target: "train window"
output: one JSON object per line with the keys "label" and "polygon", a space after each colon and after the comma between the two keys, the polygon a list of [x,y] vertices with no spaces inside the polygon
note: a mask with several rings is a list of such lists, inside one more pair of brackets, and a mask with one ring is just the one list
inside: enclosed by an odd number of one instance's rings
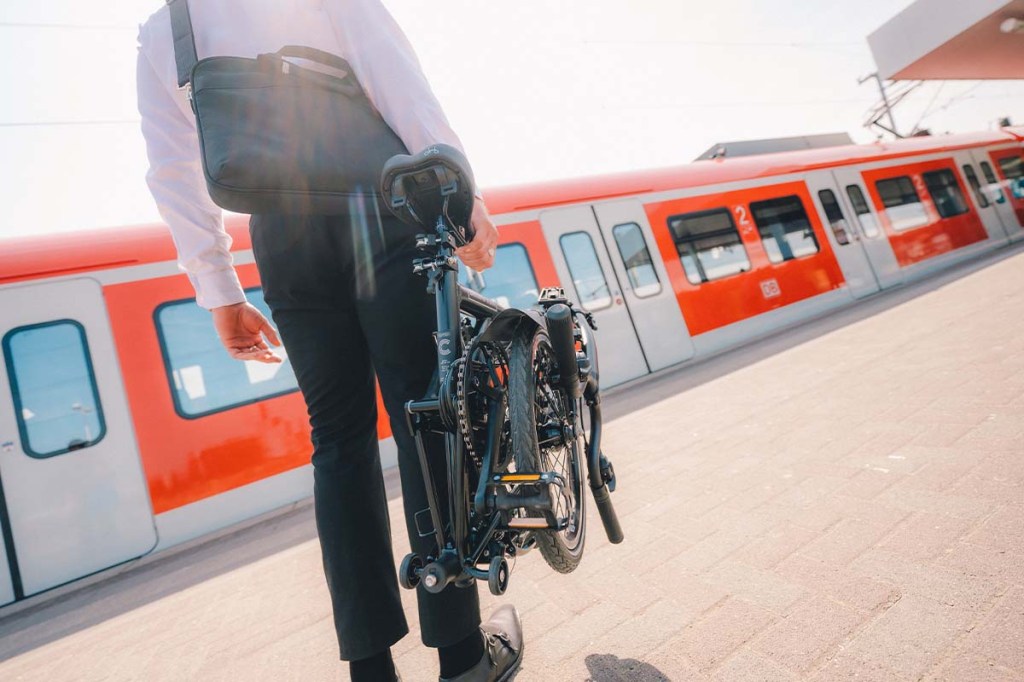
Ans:
{"label": "train window", "polygon": [[909,176],[901,176],[894,178],[876,181],[876,185],[892,227],[896,231],[907,230],[925,225],[931,222]]}
{"label": "train window", "polygon": [[1024,177],[1024,162],[1020,156],[1010,156],[997,159],[1005,176],[1009,179],[1013,180]]}
{"label": "train window", "polygon": [[986,160],[979,163],[989,189],[993,193],[994,201],[1000,204],[1005,203],[1006,199],[999,182],[990,164]]}
{"label": "train window", "polygon": [[853,184],[846,187],[847,193],[859,221],[865,237],[870,238],[876,238],[880,233],[876,217],[870,208],[859,185]]}
{"label": "train window", "polygon": [[998,160],[1002,171],[1010,182],[1010,190],[1014,197],[1018,199],[1024,199],[1024,162],[1020,156],[1015,156],[1003,157]]}
{"label": "train window", "polygon": [[819,251],[819,246],[811,224],[799,196],[792,196],[751,203],[750,207],[753,218],[758,227],[764,247],[770,261],[777,263],[815,254]]}
{"label": "train window", "polygon": [[819,197],[834,235],[838,244],[843,245],[849,244],[850,240],[848,234],[846,221],[841,208],[833,191],[829,189],[819,191]]}
{"label": "train window", "polygon": [[646,297],[658,294],[661,290],[661,285],[641,229],[636,223],[619,224],[613,228],[613,235],[625,266],[630,284],[635,294],[639,297]]}
{"label": "train window", "polygon": [[539,292],[536,279],[526,248],[520,243],[498,245],[493,266],[483,273],[470,272],[464,267],[459,268],[459,280],[461,284],[503,304],[512,307],[527,308],[537,302]]}
{"label": "train window", "polygon": [[971,188],[976,200],[981,208],[986,208],[990,206],[989,200],[982,189],[979,179],[973,167],[969,164],[963,165],[963,171]]}
{"label": "train window", "polygon": [[994,184],[998,184],[998,181],[990,164],[985,161],[979,163],[987,183],[991,185]]}
{"label": "train window", "polygon": [[688,281],[694,285],[749,271],[750,261],[729,211],[725,209],[712,210],[669,217],[668,222]]}
{"label": "train window", "polygon": [[575,232],[561,235],[560,245],[581,304],[590,310],[598,310],[612,306],[611,294],[590,235],[585,232]]}
{"label": "train window", "polygon": [[939,214],[941,218],[949,218],[966,213],[970,210],[952,170],[943,169],[941,170],[924,173],[922,177]]}
{"label": "train window", "polygon": [[58,320],[52,322],[16,328],[6,334],[2,344],[14,401],[15,413],[24,451],[31,457],[47,458],[93,446],[103,439],[106,428],[85,332],[81,324],[72,320]]}
{"label": "train window", "polygon": [[[274,364],[236,360],[230,357],[222,345],[210,320],[209,313],[197,305],[194,299],[162,304],[154,315],[175,407],[183,418],[196,418],[295,391],[298,387],[290,362],[285,354],[284,363]],[[270,312],[263,299],[262,291],[258,288],[246,290],[248,301],[270,319]],[[284,347],[274,350],[284,355]]]}

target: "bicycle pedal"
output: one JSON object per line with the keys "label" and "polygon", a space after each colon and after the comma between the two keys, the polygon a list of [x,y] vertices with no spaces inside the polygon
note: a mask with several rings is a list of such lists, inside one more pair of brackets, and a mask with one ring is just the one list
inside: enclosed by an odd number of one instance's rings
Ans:
{"label": "bicycle pedal", "polygon": [[513,518],[508,521],[508,528],[513,529],[553,529],[551,525],[545,518],[539,517],[524,517],[522,518]]}
{"label": "bicycle pedal", "polygon": [[496,474],[491,477],[491,485],[512,484],[536,483],[559,484],[558,475],[553,472],[532,473],[528,472],[514,473]]}

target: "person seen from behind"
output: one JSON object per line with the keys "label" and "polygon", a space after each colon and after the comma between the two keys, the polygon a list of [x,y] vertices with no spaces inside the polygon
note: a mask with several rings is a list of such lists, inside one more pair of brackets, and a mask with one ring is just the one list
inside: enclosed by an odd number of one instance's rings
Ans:
{"label": "person seen from behind", "polygon": [[[241,361],[283,362],[273,347],[284,345],[310,416],[315,515],[341,659],[348,662],[353,682],[400,680],[389,649],[409,631],[400,600],[377,437],[376,386],[380,388],[397,446],[407,532],[414,552],[425,554],[432,549],[416,528],[415,515],[427,507],[426,491],[413,440],[405,425],[404,402],[424,396],[436,363],[434,301],[410,266],[416,254],[414,229],[382,211],[371,198],[353,215],[252,215],[249,224],[253,253],[273,325],[248,301],[236,273],[220,209],[211,200],[204,181],[195,122],[185,91],[178,88],[169,10],[164,5],[140,27],[137,73],[138,103],[150,166],[146,180],[174,240],[179,264],[194,286],[197,304],[211,311],[211,322],[229,355]],[[198,56],[254,57],[292,44],[317,48],[345,58],[374,106],[412,154],[439,142],[462,149],[425,77],[411,45],[380,0],[190,0],[189,5]],[[438,651],[441,681],[502,682],[514,675],[523,655],[523,637],[518,613],[512,605],[501,606],[482,625],[477,588],[474,580],[469,587],[450,586],[437,595],[416,589],[422,642]],[[456,252],[464,264],[478,271],[492,266],[499,237],[479,195],[472,213],[473,240]],[[434,453],[444,453],[442,439],[427,440]]]}

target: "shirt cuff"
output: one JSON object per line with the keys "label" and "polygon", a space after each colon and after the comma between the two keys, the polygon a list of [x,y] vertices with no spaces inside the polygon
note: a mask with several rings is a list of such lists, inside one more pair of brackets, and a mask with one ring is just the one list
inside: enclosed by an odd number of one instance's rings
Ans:
{"label": "shirt cuff", "polygon": [[218,307],[240,303],[246,301],[246,297],[234,268],[230,267],[226,269],[193,274],[189,272],[189,278],[196,292],[196,301],[200,307],[210,310]]}

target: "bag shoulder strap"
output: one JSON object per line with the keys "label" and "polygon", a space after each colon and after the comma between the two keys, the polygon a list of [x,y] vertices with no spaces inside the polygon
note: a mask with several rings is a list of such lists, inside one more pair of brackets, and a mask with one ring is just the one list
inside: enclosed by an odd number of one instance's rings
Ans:
{"label": "bag shoulder strap", "polygon": [[198,61],[193,32],[187,0],[166,0],[170,14],[173,44],[179,87],[183,87],[189,82],[192,70]]}

